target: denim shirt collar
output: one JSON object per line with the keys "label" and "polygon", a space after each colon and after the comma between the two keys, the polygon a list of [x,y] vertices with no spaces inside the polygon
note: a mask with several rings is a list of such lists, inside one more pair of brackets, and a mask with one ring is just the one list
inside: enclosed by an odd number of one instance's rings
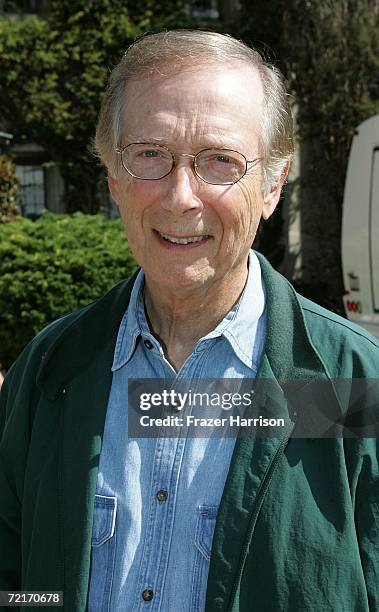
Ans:
{"label": "denim shirt collar", "polygon": [[[254,356],[261,353],[255,342],[257,336],[262,343],[264,340],[265,312],[266,296],[259,261],[255,253],[251,250],[249,256],[249,268],[247,280],[243,293],[236,304],[227,314],[217,327],[197,342],[196,349],[201,351],[201,346],[218,337],[224,336],[239,359],[246,365],[256,371],[259,365]],[[151,337],[144,310],[143,290],[144,286],[144,273],[142,268],[138,274],[132,290],[129,304],[121,322],[116,343],[112,371],[119,369],[127,363],[133,355],[140,336]]]}
{"label": "denim shirt collar", "polygon": [[142,332],[139,321],[138,311],[143,303],[144,273],[142,269],[140,269],[133,286],[128,307],[121,321],[115,347],[112,371],[117,370],[126,364],[131,358],[134,352],[138,340]]}

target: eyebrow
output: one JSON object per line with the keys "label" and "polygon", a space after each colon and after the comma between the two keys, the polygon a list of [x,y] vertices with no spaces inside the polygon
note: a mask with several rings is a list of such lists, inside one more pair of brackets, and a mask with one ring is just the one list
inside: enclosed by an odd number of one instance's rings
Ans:
{"label": "eyebrow", "polygon": [[[228,149],[238,151],[240,147],[234,143],[233,143],[227,138],[222,141],[218,139],[208,137],[199,147],[195,147],[201,150],[211,148]],[[166,146],[168,148],[175,147],[174,143],[172,144],[168,143],[166,139],[162,137],[136,137],[132,136],[132,137],[125,139],[131,143],[133,142],[138,143],[148,143],[162,145]]]}
{"label": "eyebrow", "polygon": [[138,142],[145,143],[143,142],[150,143],[155,143],[160,144],[166,141],[161,137],[147,137],[143,136],[127,135],[126,140],[132,142]]}

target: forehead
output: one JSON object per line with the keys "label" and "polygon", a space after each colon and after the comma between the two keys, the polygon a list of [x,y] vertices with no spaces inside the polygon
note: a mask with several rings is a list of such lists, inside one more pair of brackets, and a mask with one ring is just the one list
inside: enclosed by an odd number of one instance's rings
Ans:
{"label": "forehead", "polygon": [[196,67],[189,67],[174,74],[147,76],[142,79],[132,81],[128,84],[122,120],[124,143],[129,142],[156,140],[169,144],[185,144],[190,147],[221,145],[247,151],[259,143],[263,102],[263,89],[258,71],[244,64],[226,69],[219,65],[203,63]]}

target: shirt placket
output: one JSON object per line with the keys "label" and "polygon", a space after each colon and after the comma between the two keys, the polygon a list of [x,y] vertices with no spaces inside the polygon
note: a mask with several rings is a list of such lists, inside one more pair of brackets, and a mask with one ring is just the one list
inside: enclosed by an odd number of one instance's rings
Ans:
{"label": "shirt placket", "polygon": [[[150,492],[149,514],[146,526],[146,532],[139,575],[135,610],[139,612],[161,612],[163,592],[169,560],[170,545],[172,539],[180,472],[183,458],[188,438],[162,438],[157,438],[153,465]],[[177,378],[191,378],[197,374],[195,365],[196,361],[191,357],[179,373]],[[196,365],[199,366],[199,360]]]}
{"label": "shirt placket", "polygon": [[[185,440],[173,438],[157,437],[152,468],[147,519],[138,579],[134,610],[138,611],[158,612],[161,604],[164,579],[168,565],[169,543],[171,538],[175,508],[175,495]],[[155,342],[145,338],[144,345],[148,349],[145,354],[152,367],[161,371],[160,376],[174,380],[173,372],[169,370],[168,364],[164,364],[163,356],[158,347],[154,347]]]}
{"label": "shirt placket", "polygon": [[166,574],[175,513],[176,494],[181,464],[186,440],[181,438],[157,438],[150,490],[150,501],[144,546],[140,569],[140,577],[138,583],[137,605],[136,610],[158,612],[161,604],[163,587]]}

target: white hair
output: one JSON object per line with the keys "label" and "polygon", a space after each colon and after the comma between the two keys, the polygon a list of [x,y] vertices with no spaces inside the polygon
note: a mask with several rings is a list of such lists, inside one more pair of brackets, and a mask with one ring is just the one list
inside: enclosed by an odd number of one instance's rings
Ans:
{"label": "white hair", "polygon": [[116,150],[121,144],[123,131],[123,114],[127,85],[129,81],[149,75],[160,74],[163,68],[178,69],[196,64],[201,59],[222,64],[223,68],[227,64],[245,63],[258,71],[262,83],[264,98],[260,137],[263,153],[264,189],[267,190],[276,183],[293,154],[293,126],[289,98],[284,83],[283,77],[277,68],[265,61],[259,52],[229,35],[198,30],[173,30],[141,37],[128,48],[118,65],[113,69],[102,103],[96,132],[95,147],[97,154],[113,176],[118,176],[119,162]]}

